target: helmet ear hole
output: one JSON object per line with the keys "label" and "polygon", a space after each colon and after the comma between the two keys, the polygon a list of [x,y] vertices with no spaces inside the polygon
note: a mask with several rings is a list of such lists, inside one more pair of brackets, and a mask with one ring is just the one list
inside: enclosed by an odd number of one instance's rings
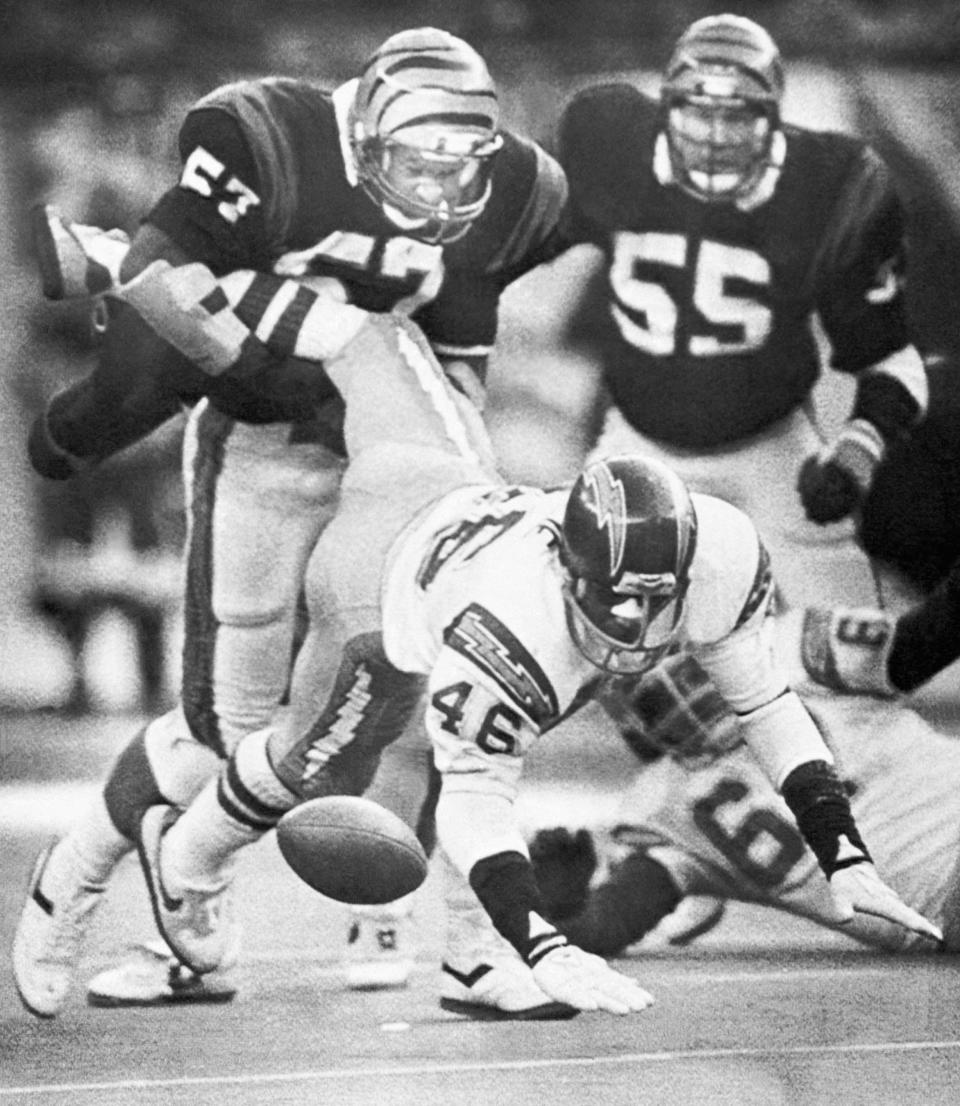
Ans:
{"label": "helmet ear hole", "polygon": [[570,633],[581,652],[594,664],[610,672],[638,672],[650,667],[672,648],[681,628],[690,570],[696,546],[696,514],[687,488],[669,468],[649,458],[630,455],[603,460],[584,469],[571,488],[561,530],[561,556],[567,576],[566,595]]}

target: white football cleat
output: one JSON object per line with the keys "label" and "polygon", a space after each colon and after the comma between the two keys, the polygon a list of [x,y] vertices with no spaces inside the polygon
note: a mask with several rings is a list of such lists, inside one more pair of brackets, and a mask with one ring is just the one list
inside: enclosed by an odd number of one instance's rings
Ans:
{"label": "white football cleat", "polygon": [[43,294],[47,299],[60,300],[101,294],[120,284],[120,268],[129,248],[130,239],[126,233],[119,229],[108,230],[71,222],[53,205],[36,205],[31,212],[33,243],[41,277]]}
{"label": "white football cleat", "polygon": [[411,923],[408,909],[388,907],[352,908],[346,956],[346,986],[353,990],[399,989],[407,986],[414,969],[414,959],[411,943]]}
{"label": "white football cleat", "polygon": [[236,996],[236,988],[224,980],[211,975],[199,975],[180,963],[163,942],[153,941],[136,946],[126,960],[97,974],[87,985],[87,1001],[89,1005],[102,1008],[159,1006],[185,1004],[209,1004],[229,1002]]}
{"label": "white football cleat", "polygon": [[231,880],[227,877],[211,888],[172,888],[165,886],[161,874],[162,836],[177,820],[180,812],[172,806],[157,805],[148,808],[141,820],[137,849],[150,896],[155,920],[161,935],[180,962],[199,975],[221,968],[225,970],[235,963],[239,952],[240,926],[234,917]]}
{"label": "white football cleat", "polygon": [[465,1015],[475,1020],[566,1020],[579,1013],[577,1008],[552,999],[536,984],[532,971],[518,957],[502,956],[495,961],[472,964],[455,964],[445,960],[442,966],[443,974],[440,1003],[441,1008],[449,1012]]}
{"label": "white football cleat", "polygon": [[884,698],[895,698],[899,693],[889,680],[887,666],[897,620],[891,613],[869,608],[843,608],[829,609],[812,607],[805,610],[801,638],[801,656],[803,665],[809,677],[818,683],[834,690],[851,693],[862,693]]}
{"label": "white football cleat", "polygon": [[16,930],[12,953],[15,984],[23,1006],[37,1017],[53,1018],[62,1010],[69,993],[92,915],[101,901],[105,886],[86,883],[72,867],[69,854],[53,842],[38,857],[29,883],[27,897]]}

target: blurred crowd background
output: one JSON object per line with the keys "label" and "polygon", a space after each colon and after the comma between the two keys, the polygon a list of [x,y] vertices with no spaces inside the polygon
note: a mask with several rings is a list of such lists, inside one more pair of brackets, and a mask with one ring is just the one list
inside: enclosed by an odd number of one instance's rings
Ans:
{"label": "blurred crowd background", "polygon": [[[804,66],[856,87],[862,72],[898,74],[893,86],[936,90],[940,120],[930,160],[893,139],[884,110],[859,112],[852,125],[871,128],[913,191],[918,223],[926,233],[926,265],[947,288],[960,279],[960,250],[939,225],[950,180],[937,177],[960,131],[960,22],[958,0],[755,0],[749,3],[666,0],[221,0],[217,3],[74,0],[6,0],[0,13],[0,321],[3,400],[0,404],[0,635],[0,709],[151,710],[167,707],[177,679],[178,554],[182,535],[178,425],[172,424],[99,470],[60,486],[33,477],[24,454],[28,423],[57,387],[90,369],[95,350],[88,303],[51,304],[43,300],[28,237],[28,209],[37,202],[55,203],[73,220],[132,230],[175,175],[177,124],[193,100],[224,81],[271,72],[311,77],[330,86],[354,76],[367,54],[386,36],[406,26],[439,25],[467,39],[484,54],[502,92],[506,123],[527,134],[547,141],[562,101],[576,87],[609,72],[654,81],[676,35],[699,16],[730,10],[757,20],[771,30],[790,66]],[[568,475],[585,441],[593,384],[588,365],[571,348],[558,357],[565,314],[575,306],[585,275],[574,259],[550,277],[551,296],[516,296],[508,308],[492,385],[491,415],[508,470],[515,479],[552,480]],[[951,298],[922,296],[917,310],[940,346],[960,345]],[[824,109],[824,99],[813,94],[802,111]]]}

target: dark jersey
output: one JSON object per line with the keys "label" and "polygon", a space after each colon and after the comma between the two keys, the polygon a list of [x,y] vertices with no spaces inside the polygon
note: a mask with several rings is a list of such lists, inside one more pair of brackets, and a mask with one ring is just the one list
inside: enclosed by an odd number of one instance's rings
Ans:
{"label": "dark jersey", "polygon": [[444,246],[426,244],[401,231],[349,176],[332,95],[303,80],[274,78],[226,86],[200,101],[187,117],[179,140],[184,169],[179,186],[166,194],[148,218],[196,259],[205,261],[217,274],[240,268],[336,276],[349,287],[352,303],[381,312],[417,291],[442,256],[443,279],[435,296],[413,316],[436,349],[487,352],[496,338],[498,300],[506,284],[553,254],[553,234],[566,193],[564,177],[555,162],[537,146],[507,132],[493,169],[491,200],[465,236]]}
{"label": "dark jersey", "polygon": [[[512,280],[558,252],[557,226],[566,198],[566,181],[557,163],[536,145],[507,132],[493,171],[491,196],[485,210],[461,239],[440,247],[403,234],[351,176],[333,95],[304,80],[271,78],[227,85],[199,101],[187,114],[178,139],[183,166],[179,184],[163,195],[147,218],[193,260],[206,263],[217,276],[242,268],[294,276],[327,275],[339,278],[357,305],[373,311],[388,311],[412,295],[422,304],[413,315],[440,356],[484,358],[496,338],[499,295]],[[226,413],[248,422],[287,421],[310,424],[323,441],[337,449],[341,444],[342,405],[312,363],[259,353],[259,361],[210,378],[166,346],[161,353],[144,326],[124,327],[123,349],[105,350],[97,371],[55,397],[42,424],[35,428],[31,449],[35,466],[49,476],[68,476],[71,468],[44,451],[48,437],[77,459],[100,460],[151,431],[181,408],[204,395]]]}
{"label": "dark jersey", "polygon": [[788,413],[805,399],[819,372],[819,355],[811,327],[811,314],[818,313],[831,344],[833,367],[853,374],[909,344],[899,277],[903,261],[904,212],[884,165],[868,146],[849,136],[785,127],[786,158],[772,198],[752,210],[700,201],[654,176],[654,153],[659,127],[659,105],[628,84],[609,84],[585,90],[570,102],[560,122],[558,152],[570,186],[570,239],[599,245],[606,257],[602,301],[593,320],[610,394],[629,422],[646,435],[683,447],[705,448],[748,436]]}

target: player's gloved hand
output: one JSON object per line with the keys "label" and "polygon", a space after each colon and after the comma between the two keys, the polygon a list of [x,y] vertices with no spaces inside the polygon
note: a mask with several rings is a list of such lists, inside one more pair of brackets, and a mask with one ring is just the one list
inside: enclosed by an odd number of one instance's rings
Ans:
{"label": "player's gloved hand", "polygon": [[536,983],[550,998],[585,1011],[600,1010],[622,1015],[643,1010],[655,1001],[635,980],[614,970],[601,958],[574,946],[565,944],[550,951],[537,960],[532,969]]}
{"label": "player's gloved hand", "polygon": [[587,897],[590,881],[597,866],[597,856],[592,837],[588,830],[580,829],[575,834],[562,827],[538,831],[529,847],[530,857],[537,882],[549,917],[556,921],[570,916],[582,907]]}
{"label": "player's gloved hand", "polygon": [[803,462],[798,476],[797,487],[806,515],[812,521],[821,524],[839,521],[854,511],[870,488],[875,471],[885,453],[885,443],[880,431],[867,419],[857,418],[848,421],[835,439],[816,454],[809,457]]}
{"label": "player's gloved hand", "polygon": [[894,922],[908,930],[942,943],[943,937],[941,930],[922,915],[905,904],[894,891],[883,882],[873,864],[866,860],[851,866],[839,869],[830,878],[830,885],[839,914],[838,920],[842,923],[851,922],[856,912],[873,915]]}

